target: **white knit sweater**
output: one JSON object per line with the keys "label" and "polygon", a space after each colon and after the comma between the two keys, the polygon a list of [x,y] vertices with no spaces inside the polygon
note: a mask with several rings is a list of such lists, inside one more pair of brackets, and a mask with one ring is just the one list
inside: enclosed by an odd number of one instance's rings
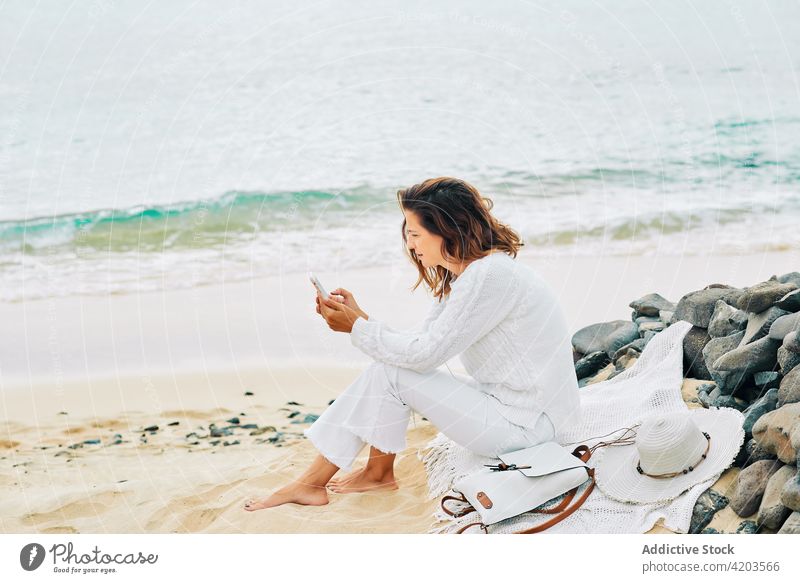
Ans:
{"label": "white knit sweater", "polygon": [[572,354],[571,339],[563,312],[553,291],[535,271],[503,252],[495,252],[469,264],[459,277],[452,281],[450,294],[441,303],[436,300],[422,325],[411,331],[398,331],[375,319],[357,318],[351,333],[351,344],[376,360],[420,372],[432,371],[458,354],[469,376],[484,384],[484,390],[498,401],[501,413],[513,423],[527,427],[533,426],[542,411],[546,412],[558,430],[581,422],[579,392]]}

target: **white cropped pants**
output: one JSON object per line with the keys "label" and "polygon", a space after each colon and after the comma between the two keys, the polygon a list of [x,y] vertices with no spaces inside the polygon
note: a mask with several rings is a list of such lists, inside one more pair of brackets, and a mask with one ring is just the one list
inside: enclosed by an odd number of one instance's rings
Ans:
{"label": "white cropped pants", "polygon": [[531,446],[555,438],[554,426],[544,412],[531,429],[511,423],[496,408],[497,399],[482,391],[479,381],[463,375],[456,376],[440,370],[423,373],[379,362],[373,362],[324,412],[304,433],[326,459],[343,470],[349,471],[355,459],[367,443],[385,453],[399,453],[406,449],[406,435],[409,419],[413,410],[428,419],[438,430],[457,443],[478,454],[493,457],[499,454]]}

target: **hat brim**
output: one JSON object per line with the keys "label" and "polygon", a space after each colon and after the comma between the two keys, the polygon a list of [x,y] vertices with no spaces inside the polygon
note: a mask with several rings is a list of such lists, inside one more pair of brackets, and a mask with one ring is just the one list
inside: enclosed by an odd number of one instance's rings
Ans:
{"label": "hat brim", "polygon": [[670,501],[698,484],[717,477],[732,464],[743,444],[745,435],[743,427],[744,417],[740,411],[730,408],[710,409],[697,408],[688,410],[698,428],[711,436],[711,444],[706,458],[693,471],[671,478],[654,478],[637,472],[638,451],[635,445],[601,447],[595,467],[595,478],[597,486],[606,496],[621,502],[640,504],[647,504]]}

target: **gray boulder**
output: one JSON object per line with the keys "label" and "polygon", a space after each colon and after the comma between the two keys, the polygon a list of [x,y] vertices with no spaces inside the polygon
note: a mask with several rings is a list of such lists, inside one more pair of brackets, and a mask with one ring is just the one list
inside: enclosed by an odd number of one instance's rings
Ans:
{"label": "gray boulder", "polygon": [[800,330],[800,312],[796,313],[788,313],[776,319],[771,325],[769,331],[769,336],[774,339],[779,340],[783,340],[788,333],[795,331]]}
{"label": "gray boulder", "polygon": [[714,363],[724,355],[738,347],[744,335],[744,331],[740,331],[729,336],[711,338],[702,350],[703,359],[711,377],[716,383],[722,394],[729,395],[733,393],[735,389],[741,385],[748,375],[747,373],[733,372],[726,372],[720,371],[714,368]]}
{"label": "gray boulder", "polygon": [[572,337],[572,345],[577,352],[586,355],[599,351],[605,351],[610,359],[618,349],[639,337],[638,327],[633,321],[619,320],[592,324],[577,331]]}
{"label": "gray boulder", "polygon": [[700,328],[707,328],[709,324],[718,299],[730,304],[736,303],[744,290],[728,287],[708,287],[704,289],[691,292],[683,296],[679,301],[675,309],[673,320],[677,321],[684,320]]}
{"label": "gray boulder", "polygon": [[789,315],[786,311],[776,307],[772,307],[760,313],[753,313],[749,315],[744,337],[740,345],[744,345],[767,336],[773,323],[785,315]]}
{"label": "gray boulder", "polygon": [[795,312],[800,310],[800,290],[795,290],[787,294],[777,302],[776,302],[775,306],[790,312]]}
{"label": "gray boulder", "polygon": [[794,476],[784,484],[781,494],[781,503],[788,508],[795,511],[800,511],[800,473],[796,472]]}
{"label": "gray boulder", "polygon": [[796,511],[789,516],[783,524],[777,534],[800,534],[800,512]]}
{"label": "gray boulder", "polygon": [[777,365],[777,352],[781,342],[767,337],[758,340],[737,348],[728,352],[716,360],[712,365],[715,370],[723,372],[736,372],[748,374],[764,371],[772,371]]}
{"label": "gray boulder", "polygon": [[684,374],[688,377],[704,380],[712,380],[710,372],[706,366],[703,356],[703,350],[705,346],[711,339],[706,329],[694,326],[685,334],[683,341],[683,354]]}
{"label": "gray boulder", "polygon": [[658,317],[661,310],[673,311],[676,305],[660,295],[656,293],[652,293],[631,302],[629,306],[635,310],[639,315],[646,316],[654,316]]}
{"label": "gray boulder", "polygon": [[729,395],[719,395],[711,401],[709,409],[713,407],[718,408],[726,407],[736,409],[743,412],[748,406],[748,401]]}
{"label": "gray boulder", "polygon": [[595,375],[598,371],[607,365],[611,361],[605,351],[596,351],[585,356],[575,363],[576,376],[579,379]]}
{"label": "gray boulder", "polygon": [[781,374],[785,376],[789,374],[789,372],[800,365],[800,354],[787,350],[785,346],[780,346],[777,352],[777,361]]}
{"label": "gray boulder", "polygon": [[638,338],[632,342],[627,344],[616,351],[613,356],[611,360],[615,362],[622,356],[628,352],[626,351],[630,348],[635,350],[641,353],[644,349],[648,341],[644,338]]}
{"label": "gray boulder", "polygon": [[800,272],[795,271],[784,274],[780,276],[775,276],[773,275],[770,279],[776,280],[781,283],[794,283],[800,289]]}
{"label": "gray boulder", "polygon": [[777,392],[777,406],[782,406],[787,404],[800,402],[800,367],[796,367],[791,370],[782,380],[779,388]]}
{"label": "gray boulder", "polygon": [[795,463],[800,445],[800,429],[794,430],[800,426],[800,403],[789,403],[761,416],[752,427],[753,438],[769,453],[775,455],[782,461],[786,463]]}
{"label": "gray boulder", "polygon": [[755,439],[751,438],[744,444],[738,453],[733,465],[742,468],[749,466],[758,461],[765,460],[775,460],[776,456],[766,451]]}
{"label": "gray boulder", "polygon": [[704,408],[710,408],[713,402],[721,396],[721,392],[719,388],[714,384],[712,384],[713,389],[709,390],[702,391],[698,389],[698,399]]}
{"label": "gray boulder", "polygon": [[694,506],[689,530],[689,534],[693,534],[698,533],[710,523],[716,513],[727,506],[729,502],[728,498],[712,489],[713,487],[702,493]]}
{"label": "gray boulder", "polygon": [[639,333],[642,338],[647,332],[657,333],[664,330],[667,326],[660,320],[653,322],[644,322],[639,325]]}
{"label": "gray boulder", "polygon": [[713,338],[728,336],[747,327],[748,317],[747,313],[737,309],[722,300],[717,300],[708,327],[708,333]]}
{"label": "gray boulder", "polygon": [[793,283],[782,283],[776,280],[769,280],[750,287],[746,288],[736,302],[736,307],[744,311],[758,313],[762,312],[773,306],[787,294],[792,291],[798,289],[798,285]]}
{"label": "gray boulder", "polygon": [[778,371],[764,371],[753,374],[753,379],[756,386],[763,391],[773,388],[778,388],[783,377]]}
{"label": "gray boulder", "polygon": [[759,525],[771,529],[777,530],[792,511],[781,502],[781,495],[784,485],[795,477],[798,469],[792,465],[784,465],[769,478],[758,512],[757,521]]}
{"label": "gray boulder", "polygon": [[796,354],[800,354],[800,332],[796,331],[792,331],[787,334],[783,339],[782,343],[782,347],[791,352]]}
{"label": "gray boulder", "polygon": [[753,463],[739,472],[733,494],[730,499],[730,506],[739,517],[747,517],[755,513],[759,507],[768,482],[771,476],[780,469],[782,465],[779,461],[769,460],[764,460]]}
{"label": "gray boulder", "polygon": [[772,388],[767,391],[761,398],[751,404],[744,412],[744,421],[743,425],[746,435],[751,436],[753,427],[760,417],[767,413],[776,409],[778,401],[778,389]]}

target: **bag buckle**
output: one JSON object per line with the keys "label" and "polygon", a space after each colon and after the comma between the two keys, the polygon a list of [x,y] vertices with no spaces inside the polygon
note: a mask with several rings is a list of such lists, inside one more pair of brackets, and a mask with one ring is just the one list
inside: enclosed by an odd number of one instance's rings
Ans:
{"label": "bag buckle", "polygon": [[532,466],[518,466],[515,464],[511,464],[509,465],[502,462],[495,465],[489,464],[484,464],[485,467],[489,467],[493,471],[506,471],[522,469],[530,469]]}

